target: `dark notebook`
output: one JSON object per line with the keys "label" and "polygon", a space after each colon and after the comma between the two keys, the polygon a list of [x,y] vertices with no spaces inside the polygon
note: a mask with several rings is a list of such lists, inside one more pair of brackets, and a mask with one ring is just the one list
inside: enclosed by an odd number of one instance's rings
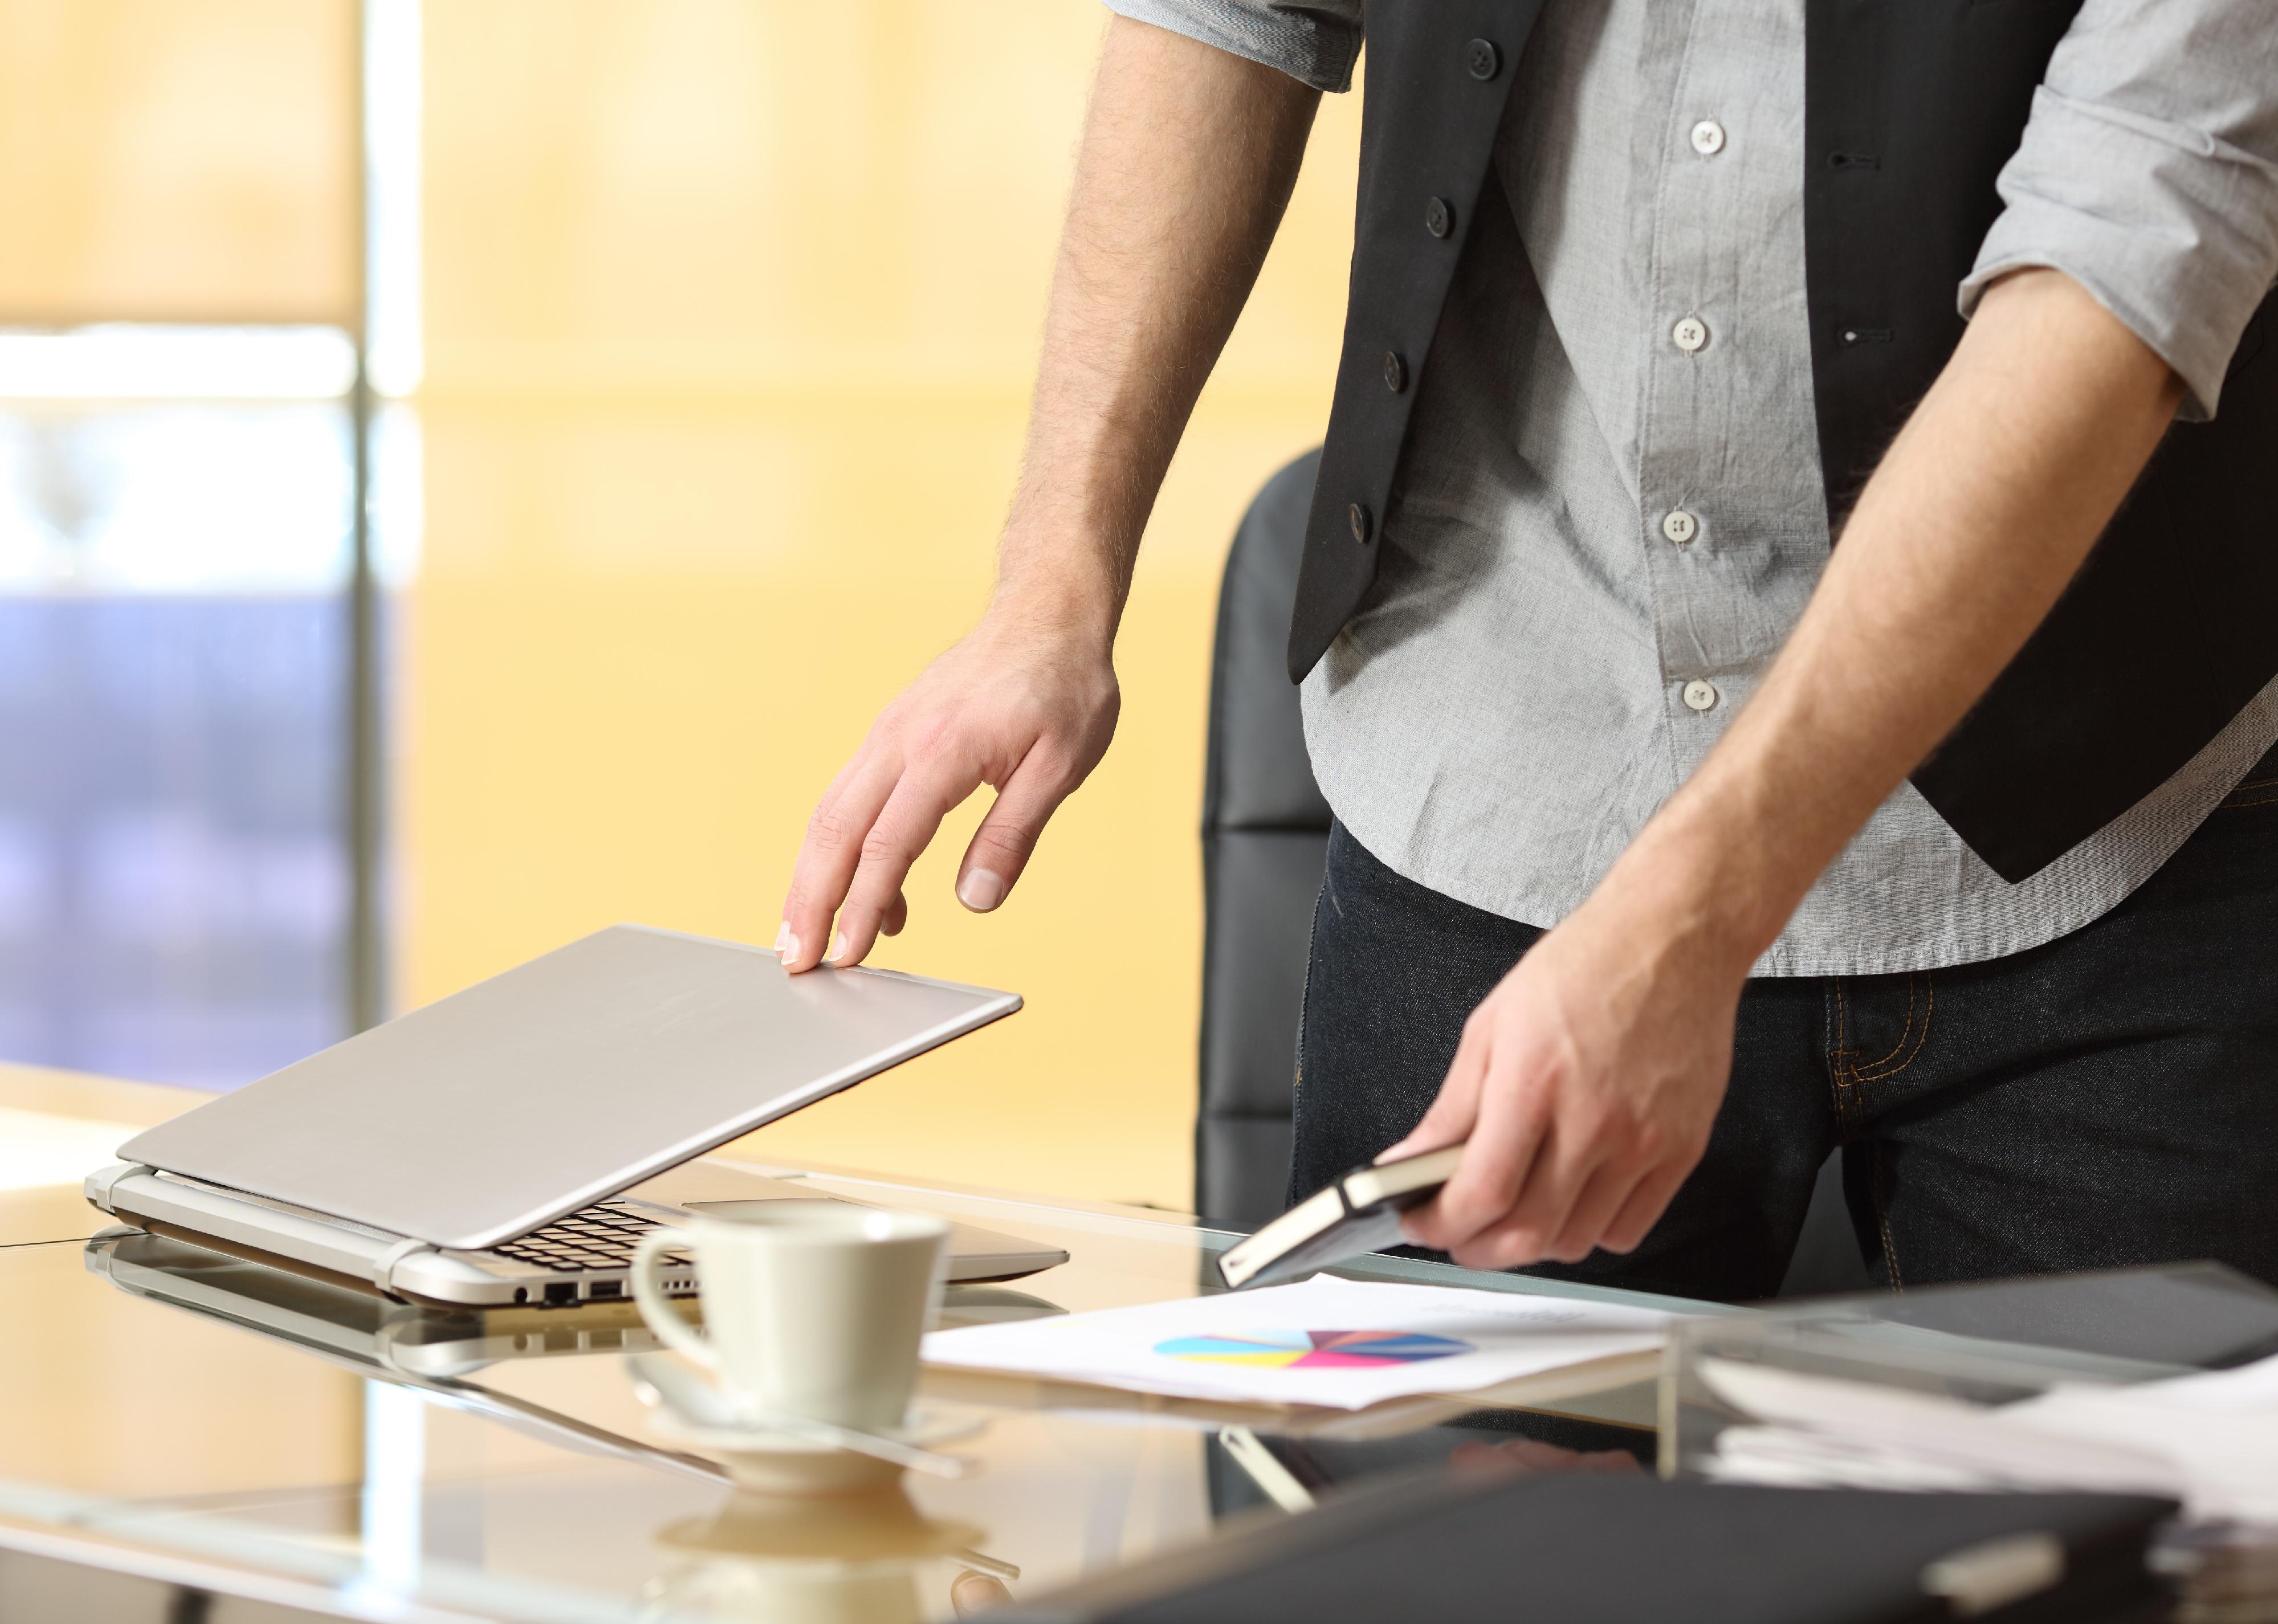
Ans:
{"label": "dark notebook", "polygon": [[1447,1477],[1355,1495],[1300,1516],[1258,1523],[1144,1565],[1089,1580],[1001,1616],[1077,1624],[1354,1624],[1417,1620],[1445,1624],[1895,1624],[1970,1618],[1993,1624],[2144,1624],[2167,1616],[2172,1599],[2144,1567],[2146,1544],[2174,1504],[2147,1498],[2093,1495],[1935,1495],[1666,1483],[1643,1476],[1547,1475],[1490,1483]]}

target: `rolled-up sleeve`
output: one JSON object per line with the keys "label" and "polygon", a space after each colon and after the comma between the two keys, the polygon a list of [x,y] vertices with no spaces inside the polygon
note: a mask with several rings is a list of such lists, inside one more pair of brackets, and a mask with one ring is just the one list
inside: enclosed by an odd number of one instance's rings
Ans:
{"label": "rolled-up sleeve", "polygon": [[1991,281],[2008,271],[2032,266],[2055,268],[2074,278],[2175,369],[2188,390],[2183,416],[2211,417],[2241,332],[2278,277],[2278,8],[2269,0],[2087,0],[2052,58],[2020,147],[1998,179],[2004,204],[1959,295],[1967,317]]}
{"label": "rolled-up sleeve", "polygon": [[1317,89],[1338,93],[1348,89],[1363,39],[1361,0],[1105,0],[1110,11],[1166,29],[1276,69]]}

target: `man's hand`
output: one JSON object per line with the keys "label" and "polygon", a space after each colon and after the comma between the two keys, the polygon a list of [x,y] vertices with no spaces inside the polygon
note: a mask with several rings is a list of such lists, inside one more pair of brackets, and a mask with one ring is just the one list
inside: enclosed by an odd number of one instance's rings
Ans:
{"label": "man's hand", "polygon": [[1624,878],[1605,887],[1533,947],[1468,1018],[1451,1069],[1433,1106],[1409,1139],[1385,1153],[1386,1159],[1469,1141],[1458,1176],[1403,1224],[1410,1242],[1449,1252],[1463,1266],[1502,1269],[1548,1259],[1579,1262],[1595,1247],[1627,1253],[1642,1239],[1703,1153],[1729,1075],[1736,1007],[1754,949],[1714,937],[1701,910],[1671,905],[1674,891]]}
{"label": "man's hand", "polygon": [[1146,517],[1196,396],[1250,290],[1296,179],[1319,95],[1275,70],[1120,15],[1109,24],[1054,278],[1021,478],[1002,543],[998,588],[988,616],[886,711],[822,800],[798,860],[776,945],[787,969],[859,963],[880,934],[898,932],[907,911],[902,883],[947,812],[985,782],[999,796],[960,867],[957,892],[967,907],[987,912],[1011,890],[1051,812],[1100,760],[1113,730],[1119,698],[1110,653]]}
{"label": "man's hand", "polygon": [[1406,1235],[1470,1265],[1506,1268],[1637,1246],[1702,1154],[1727,1079],[1738,1002],[1747,974],[1826,866],[1890,793],[1983,693],[2056,601],[2158,444],[2179,404],[2182,386],[2166,363],[2074,280],[2052,270],[2013,273],[1988,291],[1961,346],[1869,484],[1812,601],[1755,696],[1580,909],[1539,942],[1473,1014],[1439,1097],[1417,1130],[1387,1156],[1468,1142],[1459,1175],[1403,1223]]}
{"label": "man's hand", "polygon": [[967,848],[955,886],[959,899],[975,912],[993,910],[1011,890],[1052,812],[1101,760],[1114,731],[1120,697],[1108,651],[1098,636],[1030,620],[1000,608],[940,658],[877,718],[859,751],[831,783],[814,814],[795,870],[777,949],[789,970],[860,962],[880,935],[898,934],[906,915],[904,880],[947,813],[985,783],[998,790],[996,802]]}

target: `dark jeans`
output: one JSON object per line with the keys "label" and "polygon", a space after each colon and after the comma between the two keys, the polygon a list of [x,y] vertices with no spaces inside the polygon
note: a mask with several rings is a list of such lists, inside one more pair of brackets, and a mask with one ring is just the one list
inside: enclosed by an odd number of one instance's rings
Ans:
{"label": "dark jeans", "polygon": [[[1906,974],[1752,980],[1739,1006],[1732,1079],[1703,1160],[1638,1250],[1534,1272],[1729,1301],[1770,1297],[1780,1286],[1823,1161],[1841,1146],[1846,1201],[1864,1252],[1898,1285],[2207,1258],[2278,1284],[2278,778],[2262,768],[2248,778],[2152,880],[2103,919],[2048,945],[1992,961]],[[1307,1194],[1406,1134],[1435,1095],[1467,1015],[1542,933],[1442,896],[1395,873],[1336,827],[1315,918],[1300,1040],[1292,1196]]]}

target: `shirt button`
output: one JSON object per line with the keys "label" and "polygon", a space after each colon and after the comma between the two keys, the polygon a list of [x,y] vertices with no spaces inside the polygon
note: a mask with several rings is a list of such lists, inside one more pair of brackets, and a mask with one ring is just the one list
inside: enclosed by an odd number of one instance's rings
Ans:
{"label": "shirt button", "polygon": [[1696,353],[1705,347],[1710,336],[1705,324],[1696,316],[1688,316],[1678,321],[1671,330],[1671,339],[1680,350],[1687,354]]}
{"label": "shirt button", "polygon": [[1465,59],[1468,71],[1474,79],[1483,81],[1494,80],[1500,68],[1500,54],[1497,47],[1491,42],[1482,38],[1470,40],[1465,48]]}
{"label": "shirt button", "polygon": [[1661,527],[1663,534],[1671,543],[1680,545],[1689,544],[1698,534],[1699,524],[1696,517],[1688,511],[1678,508],[1670,510],[1663,518]]}
{"label": "shirt button", "polygon": [[1701,156],[1713,156],[1721,151],[1726,141],[1726,133],[1722,125],[1712,119],[1703,119],[1693,126],[1690,133],[1690,142],[1693,149]]}
{"label": "shirt button", "polygon": [[1453,231],[1454,213],[1451,206],[1444,198],[1435,197],[1429,198],[1424,217],[1427,231],[1434,237],[1444,239]]}
{"label": "shirt button", "polygon": [[1695,679],[1687,682],[1682,691],[1683,702],[1693,711],[1705,713],[1716,705],[1720,697],[1717,689],[1706,680]]}
{"label": "shirt button", "polygon": [[1372,516],[1368,508],[1364,505],[1354,503],[1349,507],[1349,519],[1351,533],[1356,543],[1365,545],[1368,542],[1372,532]]}
{"label": "shirt button", "polygon": [[1383,357],[1382,374],[1385,385],[1391,393],[1397,394],[1403,392],[1407,382],[1407,371],[1403,360],[1396,351],[1387,351]]}

